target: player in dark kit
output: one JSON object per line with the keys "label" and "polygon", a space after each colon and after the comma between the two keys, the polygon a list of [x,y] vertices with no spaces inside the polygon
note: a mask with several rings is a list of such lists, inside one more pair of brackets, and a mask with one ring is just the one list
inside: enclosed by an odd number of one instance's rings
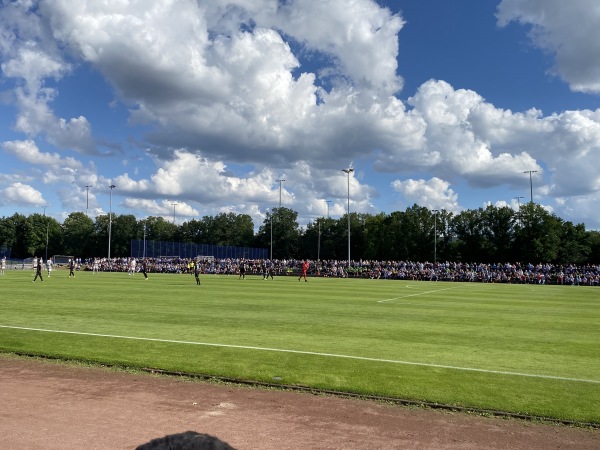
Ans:
{"label": "player in dark kit", "polygon": [[194,266],[194,274],[196,282],[196,285],[201,285],[200,279],[199,276],[200,272],[200,268],[198,263],[197,262]]}
{"label": "player in dark kit", "polygon": [[147,261],[144,259],[142,262],[141,266],[141,270],[144,276],[145,280],[149,279],[148,278],[147,273]]}
{"label": "player in dark kit", "polygon": [[36,269],[36,273],[34,278],[32,282],[35,282],[38,277],[40,278],[41,282],[43,282],[44,281],[42,277],[42,258],[40,257],[37,262]]}
{"label": "player in dark kit", "polygon": [[69,273],[69,277],[75,277],[74,271],[75,265],[75,263],[74,258],[71,258],[69,262],[69,268],[70,272]]}

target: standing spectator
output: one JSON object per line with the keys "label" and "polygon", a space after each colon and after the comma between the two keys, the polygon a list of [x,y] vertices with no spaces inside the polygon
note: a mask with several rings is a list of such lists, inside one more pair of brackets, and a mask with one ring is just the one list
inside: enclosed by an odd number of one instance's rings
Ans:
{"label": "standing spectator", "polygon": [[41,282],[43,282],[44,281],[42,277],[42,259],[41,257],[38,259],[36,259],[37,263],[36,268],[36,273],[34,278],[32,282],[35,282],[38,277],[40,278]]}

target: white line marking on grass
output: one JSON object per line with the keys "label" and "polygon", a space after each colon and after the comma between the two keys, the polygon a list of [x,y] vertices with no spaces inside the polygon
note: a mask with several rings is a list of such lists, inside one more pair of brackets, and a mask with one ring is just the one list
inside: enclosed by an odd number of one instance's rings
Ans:
{"label": "white line marking on grass", "polygon": [[392,298],[376,301],[379,303],[389,302],[392,301],[404,298],[418,296],[436,292],[459,288],[460,286],[455,286],[453,287],[445,288],[427,291],[414,294],[410,294]]}
{"label": "white line marking on grass", "polygon": [[532,374],[516,372],[493,370],[455,366],[426,363],[365,357],[337,354],[263,347],[224,344],[200,342],[138,337],[70,331],[44,329],[25,327],[0,325],[0,328],[30,331],[87,336],[155,342],[216,347],[240,349],[264,351],[287,353],[348,359],[366,361],[397,364],[465,371],[515,376],[568,381],[600,384],[600,380],[581,379],[548,375]]}

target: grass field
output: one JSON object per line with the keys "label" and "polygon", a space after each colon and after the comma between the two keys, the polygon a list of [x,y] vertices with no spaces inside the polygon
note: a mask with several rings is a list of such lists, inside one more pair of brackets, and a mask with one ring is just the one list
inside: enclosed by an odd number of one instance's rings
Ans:
{"label": "grass field", "polygon": [[310,278],[308,284],[290,276],[264,281],[262,277],[204,276],[199,287],[190,275],[149,274],[148,282],[139,274],[130,277],[125,273],[79,273],[69,280],[67,271],[55,271],[52,278],[32,283],[33,271],[14,271],[0,278],[0,351],[26,353],[135,367],[147,367],[325,389],[519,413],[573,421],[600,423],[600,288],[588,287],[415,282],[353,279]]}

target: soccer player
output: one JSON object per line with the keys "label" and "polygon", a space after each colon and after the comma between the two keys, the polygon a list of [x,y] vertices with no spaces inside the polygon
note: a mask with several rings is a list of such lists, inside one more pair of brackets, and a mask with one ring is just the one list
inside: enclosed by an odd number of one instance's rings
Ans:
{"label": "soccer player", "polygon": [[70,272],[69,273],[69,277],[75,277],[74,271],[75,265],[75,263],[74,258],[70,258],[69,263],[69,268]]}
{"label": "soccer player", "polygon": [[36,273],[34,278],[32,282],[35,282],[38,277],[40,278],[41,282],[43,282],[44,281],[42,277],[42,259],[41,257],[35,261],[37,261],[36,269]]}
{"label": "soccer player", "polygon": [[245,279],[246,267],[245,263],[242,259],[239,266],[239,279]]}
{"label": "soccer player", "polygon": [[303,277],[304,279],[304,281],[307,282],[307,272],[309,268],[310,265],[308,261],[306,260],[304,260],[301,266],[301,274],[298,280],[299,282]]}
{"label": "soccer player", "polygon": [[5,275],[6,263],[6,256],[4,256],[1,261],[0,264],[0,275]]}
{"label": "soccer player", "polygon": [[196,282],[196,285],[201,285],[200,279],[199,276],[200,272],[200,268],[198,263],[197,262],[194,266],[194,274]]}
{"label": "soccer player", "polygon": [[141,270],[144,276],[145,281],[146,280],[148,279],[147,272],[147,263],[146,259],[143,259],[141,265]]}
{"label": "soccer player", "polygon": [[53,269],[53,263],[51,259],[48,259],[46,262],[47,272],[49,278]]}

